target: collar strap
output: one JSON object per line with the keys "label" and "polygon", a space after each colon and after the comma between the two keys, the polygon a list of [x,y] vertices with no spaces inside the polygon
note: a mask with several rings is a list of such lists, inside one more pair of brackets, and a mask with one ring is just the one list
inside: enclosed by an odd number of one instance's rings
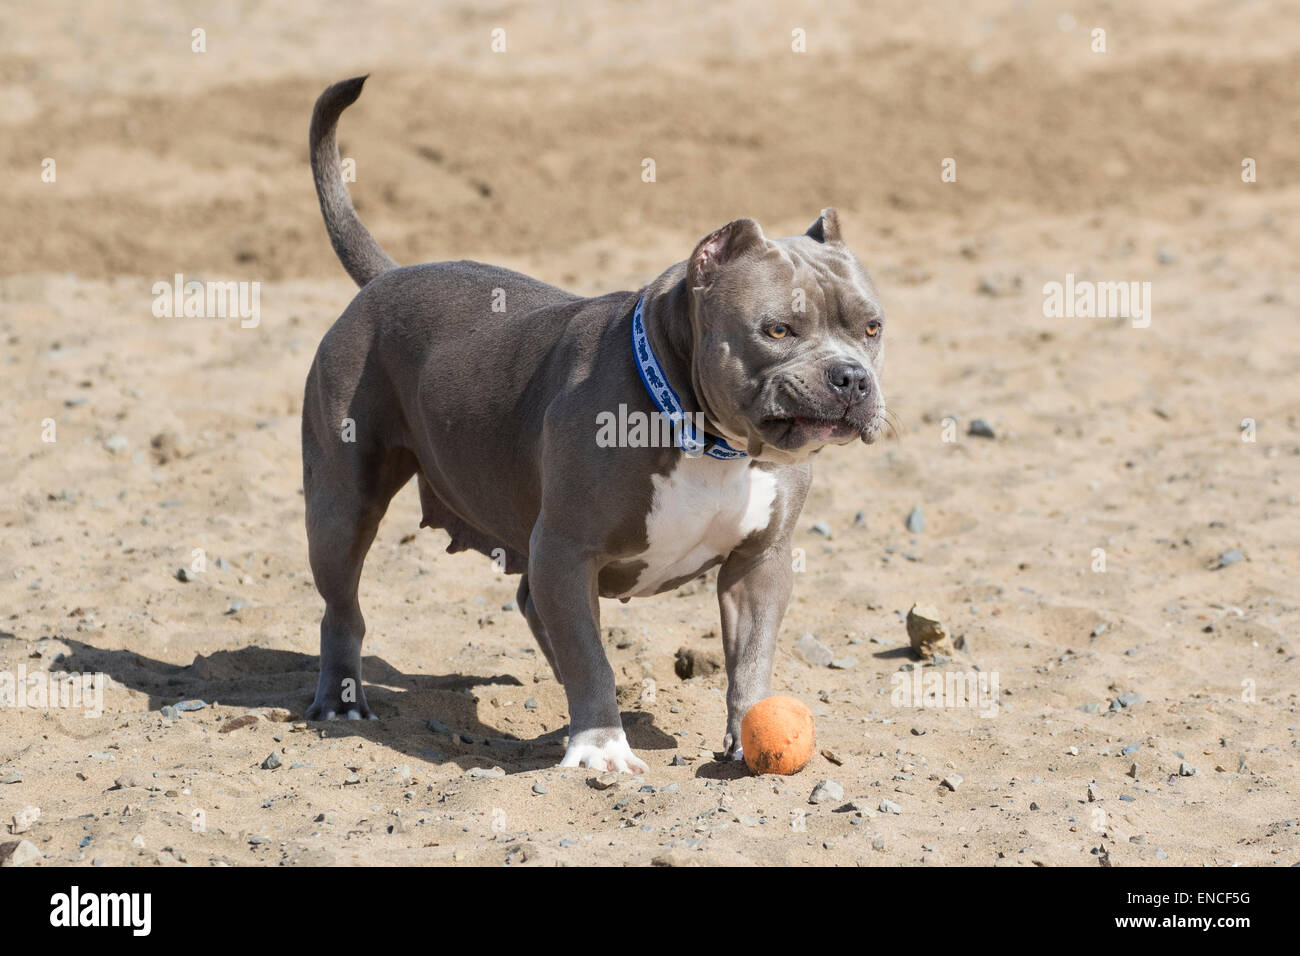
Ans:
{"label": "collar strap", "polygon": [[693,458],[702,454],[720,460],[731,460],[748,458],[746,453],[733,448],[722,438],[705,432],[697,433],[679,398],[669,383],[650,345],[643,317],[644,293],[636,304],[632,322],[632,338],[634,358],[640,378],[659,412],[672,424],[676,445]]}

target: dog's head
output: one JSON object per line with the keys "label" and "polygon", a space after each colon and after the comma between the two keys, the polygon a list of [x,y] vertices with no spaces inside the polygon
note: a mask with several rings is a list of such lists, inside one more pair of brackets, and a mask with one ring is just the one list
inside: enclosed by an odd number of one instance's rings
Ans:
{"label": "dog's head", "polygon": [[880,386],[885,332],[883,312],[865,268],[842,240],[835,210],[827,208],[803,236],[769,240],[754,219],[738,219],[700,240],[687,265],[693,343],[691,380],[708,418],[733,446],[746,449],[753,458],[785,464],[801,461],[828,444],[875,441],[885,424],[885,404]]}

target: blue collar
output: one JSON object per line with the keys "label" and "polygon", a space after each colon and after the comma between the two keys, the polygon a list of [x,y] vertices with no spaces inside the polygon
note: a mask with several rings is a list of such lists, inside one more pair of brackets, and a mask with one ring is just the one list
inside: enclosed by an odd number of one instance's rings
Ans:
{"label": "blue collar", "polygon": [[687,454],[693,457],[703,454],[719,460],[732,460],[748,458],[747,454],[731,447],[720,437],[697,433],[679,398],[667,380],[650,345],[643,318],[644,293],[636,304],[632,321],[632,339],[634,358],[640,378],[659,412],[674,426],[675,443]]}

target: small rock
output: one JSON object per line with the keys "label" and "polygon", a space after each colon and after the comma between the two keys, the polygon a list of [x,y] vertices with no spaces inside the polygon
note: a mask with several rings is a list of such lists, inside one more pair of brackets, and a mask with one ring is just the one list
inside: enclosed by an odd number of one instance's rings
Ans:
{"label": "small rock", "polygon": [[1179,765],[1178,776],[1191,776],[1197,774],[1197,769],[1188,764],[1184,762]]}
{"label": "small rock", "polygon": [[1211,563],[1210,570],[1218,570],[1243,560],[1244,556],[1243,552],[1238,549],[1233,549],[1221,554],[1216,561]]}
{"label": "small rock", "polygon": [[606,790],[619,784],[619,774],[614,771],[608,771],[588,780],[589,785],[598,790]]}
{"label": "small rock", "polygon": [[829,665],[833,669],[850,669],[854,667],[859,663],[856,657],[833,658]]}
{"label": "small rock", "polygon": [[913,652],[922,658],[933,658],[938,651],[950,652],[947,642],[948,632],[937,610],[928,606],[915,605],[909,610],[906,620],[906,626]]}
{"label": "small rock", "polygon": [[1120,694],[1111,704],[1109,708],[1113,711],[1117,711],[1121,709],[1127,708],[1135,704],[1144,702],[1143,698],[1138,694],[1130,692]]}
{"label": "small rock", "polygon": [[175,711],[186,712],[201,710],[208,706],[204,701],[196,699],[191,699],[178,702],[174,706]]}
{"label": "small rock", "polygon": [[14,867],[21,866],[41,858],[42,854],[36,846],[27,840],[0,843],[0,867]]}
{"label": "small rock", "polygon": [[1139,768],[1138,763],[1134,762],[1127,773],[1130,777],[1136,780],[1139,776]]}
{"label": "small rock", "polygon": [[115,454],[125,450],[129,444],[128,438],[119,434],[111,436],[103,442],[105,449]]}
{"label": "small rock", "polygon": [[719,671],[723,665],[715,653],[694,650],[683,646],[678,648],[675,656],[674,671],[681,680],[688,680],[696,676],[709,676]]}
{"label": "small rock", "polygon": [[969,423],[968,430],[968,435],[974,437],[980,437],[990,439],[996,438],[994,430],[989,423],[982,419],[974,419]]}
{"label": "small rock", "polygon": [[535,698],[528,698],[523,705],[526,710],[537,710],[539,707],[539,701]]}
{"label": "small rock", "polygon": [[820,804],[828,802],[838,802],[843,799],[844,793],[842,785],[833,779],[826,779],[816,783],[808,801],[813,804]]}
{"label": "small rock", "polygon": [[532,786],[532,792],[539,795],[543,795],[548,793],[548,787],[543,783],[539,781]]}
{"label": "small rock", "polygon": [[963,782],[963,777],[955,772],[945,777],[942,781],[942,785],[954,792],[958,789]]}
{"label": "small rock", "polygon": [[179,581],[186,583],[192,582],[196,579],[195,575],[189,568],[182,566],[175,572],[175,578]]}
{"label": "small rock", "polygon": [[881,812],[895,814],[901,814],[902,810],[899,805],[887,799],[881,799],[878,807]]}
{"label": "small rock", "polygon": [[1087,790],[1087,798],[1088,802],[1096,802],[1100,796],[1100,792],[1096,782],[1093,781],[1089,783]]}
{"label": "small rock", "polygon": [[261,768],[267,770],[279,769],[282,765],[282,760],[279,754],[275,752],[271,752],[261,764]]}
{"label": "small rock", "polygon": [[24,806],[12,817],[11,833],[18,834],[29,831],[42,814],[40,808],[35,806]]}
{"label": "small rock", "polygon": [[832,535],[830,527],[826,522],[818,521],[813,524],[810,529],[811,533],[830,539]]}
{"label": "small rock", "polygon": [[675,754],[670,763],[671,766],[687,766],[687,761],[679,754]]}
{"label": "small rock", "polygon": [[905,527],[910,533],[917,534],[921,533],[925,527],[925,521],[922,509],[918,506],[912,508],[905,518]]}
{"label": "small rock", "polygon": [[181,714],[176,710],[174,706],[169,705],[165,705],[160,708],[160,715],[165,718],[170,719],[177,719]]}
{"label": "small rock", "polygon": [[805,632],[795,646],[794,650],[804,661],[814,666],[830,666],[834,658],[832,651],[821,642],[811,632]]}
{"label": "small rock", "polygon": [[0,778],[0,784],[16,784],[22,782],[22,775],[17,771],[10,771]]}
{"label": "small rock", "polygon": [[490,779],[501,778],[505,776],[505,772],[500,766],[495,766],[491,768],[484,768],[478,767],[472,768],[468,771],[468,775],[472,778],[477,779]]}

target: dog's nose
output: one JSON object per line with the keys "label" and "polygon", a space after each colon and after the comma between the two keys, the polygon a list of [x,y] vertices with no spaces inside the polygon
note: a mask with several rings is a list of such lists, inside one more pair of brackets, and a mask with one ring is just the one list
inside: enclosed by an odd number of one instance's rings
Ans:
{"label": "dog's nose", "polygon": [[831,365],[827,371],[832,390],[853,402],[859,401],[866,397],[870,389],[869,373],[863,366],[855,362],[844,361]]}

